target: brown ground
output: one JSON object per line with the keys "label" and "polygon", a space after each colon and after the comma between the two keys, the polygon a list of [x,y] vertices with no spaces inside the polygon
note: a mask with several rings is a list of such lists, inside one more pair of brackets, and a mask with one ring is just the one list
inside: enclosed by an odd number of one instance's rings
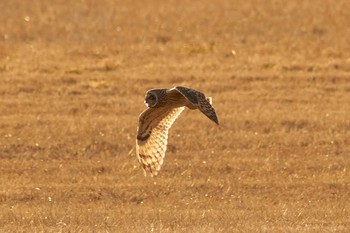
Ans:
{"label": "brown ground", "polygon": [[[350,226],[350,21],[350,2],[346,0],[281,1],[277,0],[201,1],[144,1],[84,0],[80,1],[2,0],[0,4],[0,204],[0,232],[271,232],[349,232]],[[186,110],[170,131],[169,146],[165,163],[158,178],[144,177],[134,154],[128,154],[134,146],[138,115],[145,109],[142,97],[148,88],[182,85],[198,89],[212,96],[221,124],[218,128],[198,112]]]}

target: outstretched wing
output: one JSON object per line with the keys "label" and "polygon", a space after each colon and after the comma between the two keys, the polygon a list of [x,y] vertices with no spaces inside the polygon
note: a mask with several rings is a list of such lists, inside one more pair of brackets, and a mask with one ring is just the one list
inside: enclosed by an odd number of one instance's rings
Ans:
{"label": "outstretched wing", "polygon": [[181,113],[184,109],[184,107],[171,108],[167,107],[162,107],[160,108],[149,108],[142,113],[139,117],[139,121],[137,137],[136,144],[136,152],[138,159],[144,170],[150,172],[152,176],[157,174],[160,169],[163,162],[167,146],[168,133],[169,129],[177,118]]}
{"label": "outstretched wing", "polygon": [[178,91],[181,94],[197,108],[211,120],[213,121],[217,124],[219,124],[217,115],[216,114],[215,110],[212,106],[210,102],[211,98],[206,98],[204,94],[200,92],[193,89],[188,88],[186,87],[178,86],[170,90],[170,92],[174,91]]}

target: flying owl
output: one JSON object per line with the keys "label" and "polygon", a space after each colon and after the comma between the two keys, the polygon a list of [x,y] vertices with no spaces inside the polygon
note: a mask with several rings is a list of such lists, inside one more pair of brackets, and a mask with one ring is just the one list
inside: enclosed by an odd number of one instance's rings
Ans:
{"label": "flying owl", "polygon": [[157,175],[163,162],[167,146],[168,133],[169,129],[180,114],[184,110],[185,106],[192,110],[198,109],[211,120],[217,124],[219,124],[217,115],[211,104],[211,98],[206,96],[201,92],[185,87],[179,86],[169,89],[152,89],[146,92],[145,103],[148,108],[140,114],[139,119],[136,146],[136,152],[138,160],[143,168],[146,176],[146,171],[150,172],[152,177],[153,176]]}

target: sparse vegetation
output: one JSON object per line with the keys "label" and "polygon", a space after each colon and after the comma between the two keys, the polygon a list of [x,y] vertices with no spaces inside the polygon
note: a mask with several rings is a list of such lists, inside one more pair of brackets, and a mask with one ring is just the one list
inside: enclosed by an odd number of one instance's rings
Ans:
{"label": "sparse vegetation", "polygon": [[[223,0],[217,1],[128,1],[96,0],[67,2],[35,0],[28,2],[14,0],[0,2],[0,139],[0,232],[349,232],[350,226],[350,117],[350,68],[349,19],[350,5],[348,1],[234,1]],[[216,127],[198,112],[185,111],[171,129],[167,156],[159,177],[144,177],[134,154],[128,155],[134,146],[138,115],[145,109],[143,98],[147,88],[170,87],[177,85],[189,86],[211,95],[222,125]]]}

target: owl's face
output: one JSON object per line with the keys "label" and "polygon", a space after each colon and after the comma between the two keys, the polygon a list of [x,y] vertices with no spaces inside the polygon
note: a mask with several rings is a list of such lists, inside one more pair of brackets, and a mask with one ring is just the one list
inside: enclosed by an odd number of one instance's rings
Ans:
{"label": "owl's face", "polygon": [[152,91],[148,91],[146,94],[145,101],[145,105],[146,103],[147,107],[151,108],[156,107],[158,101],[158,97],[156,92]]}

